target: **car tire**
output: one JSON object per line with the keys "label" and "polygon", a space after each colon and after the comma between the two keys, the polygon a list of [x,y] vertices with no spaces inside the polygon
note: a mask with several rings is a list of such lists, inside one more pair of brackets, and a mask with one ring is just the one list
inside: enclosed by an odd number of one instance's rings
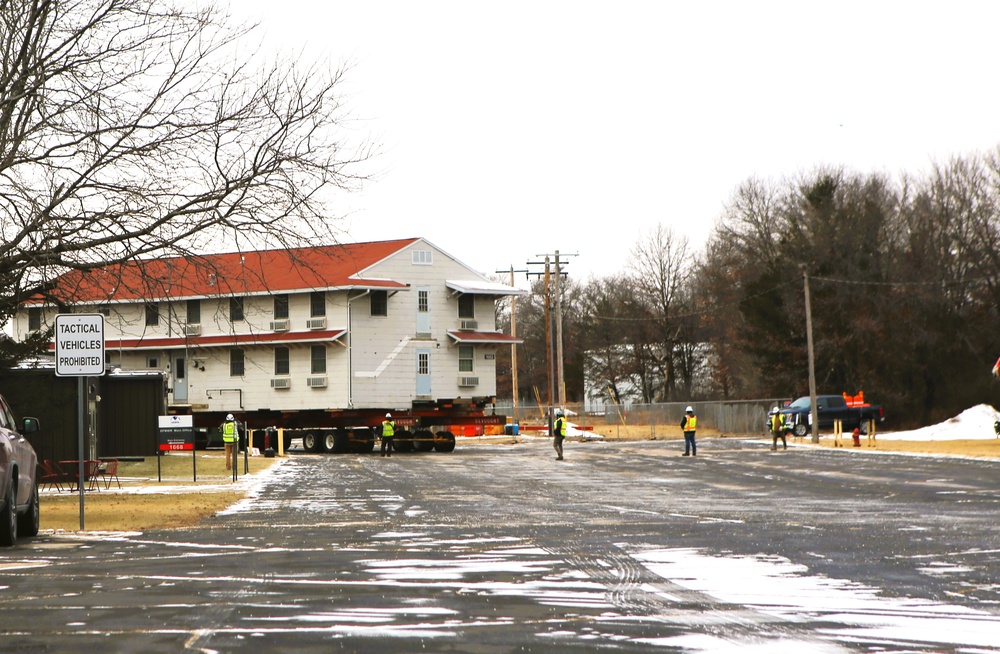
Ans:
{"label": "car tire", "polygon": [[803,423],[797,423],[794,427],[793,433],[797,437],[804,437],[807,435],[808,431],[807,425]]}
{"label": "car tire", "polygon": [[18,523],[16,511],[16,482],[12,479],[6,493],[6,500],[0,513],[0,546],[6,547],[10,547],[16,544]]}
{"label": "car tire", "polygon": [[32,537],[37,536],[40,526],[40,502],[38,492],[38,488],[37,483],[33,485],[31,501],[27,510],[17,518],[18,522],[17,529],[20,536]]}

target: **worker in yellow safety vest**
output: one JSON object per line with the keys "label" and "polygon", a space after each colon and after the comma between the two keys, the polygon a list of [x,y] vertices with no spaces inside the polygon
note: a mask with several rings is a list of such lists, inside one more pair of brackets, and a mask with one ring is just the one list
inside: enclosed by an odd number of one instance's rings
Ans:
{"label": "worker in yellow safety vest", "polygon": [[681,419],[680,426],[683,432],[685,443],[685,450],[682,456],[696,456],[696,444],[695,435],[697,423],[697,419],[692,406],[687,406],[684,417]]}
{"label": "worker in yellow safety vest", "polygon": [[225,449],[226,469],[231,470],[233,465],[234,451],[239,438],[238,431],[238,425],[232,413],[226,415],[225,421],[222,426],[222,432]]}
{"label": "worker in yellow safety vest", "polygon": [[770,413],[770,425],[773,440],[772,445],[772,451],[777,450],[777,441],[780,436],[783,444],[783,449],[787,450],[786,430],[786,416],[779,411],[778,407],[773,407]]}
{"label": "worker in yellow safety vest", "polygon": [[553,445],[557,455],[556,460],[564,460],[563,453],[563,442],[566,435],[566,429],[567,425],[562,409],[556,411],[556,419],[554,423],[553,432],[554,438]]}
{"label": "worker in yellow safety vest", "polygon": [[394,448],[394,437],[395,425],[390,413],[387,413],[381,424],[382,429],[380,453],[384,457],[391,457],[391,453]]}

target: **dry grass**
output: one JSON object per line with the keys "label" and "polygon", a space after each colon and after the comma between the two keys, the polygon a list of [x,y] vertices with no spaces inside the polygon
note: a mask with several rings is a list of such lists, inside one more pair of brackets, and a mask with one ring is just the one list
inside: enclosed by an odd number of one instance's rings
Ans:
{"label": "dry grass", "polygon": [[[118,473],[124,491],[119,491],[113,481],[110,490],[87,491],[84,500],[84,525],[87,531],[139,531],[158,528],[173,528],[190,526],[226,508],[240,498],[232,491],[219,491],[218,487],[232,482],[232,472],[226,470],[222,452],[197,452],[196,470],[190,453],[172,453],[159,457],[148,457],[142,462],[120,462]],[[42,530],[78,531],[80,526],[79,492],[45,493],[40,498]],[[249,461],[250,473],[259,472],[274,464],[278,458],[251,457]],[[178,485],[191,492],[178,492]],[[164,488],[165,492],[155,493],[157,487]],[[143,493],[130,492],[142,487]],[[241,457],[239,473],[243,471]]]}
{"label": "dry grass", "polygon": [[[144,493],[118,492],[113,483],[111,491],[89,491],[85,497],[85,526],[88,531],[139,531],[162,528],[177,528],[191,526],[233,504],[239,498],[231,491],[219,491],[232,480],[232,473],[225,470],[222,452],[197,452],[197,482],[193,481],[192,458],[190,454],[169,454],[159,458],[160,468],[158,472],[156,457],[149,457],[143,462],[120,462],[119,473],[125,491],[142,488]],[[1000,459],[1000,439],[981,440],[903,441],[877,439],[873,448],[881,451],[955,455]],[[78,493],[44,494],[41,498],[42,530],[78,531],[80,523]],[[643,440],[682,440],[680,427],[660,425],[599,425],[593,431],[610,441]],[[254,457],[250,459],[250,473],[260,472],[281,459]],[[484,439],[459,439],[458,447],[473,445],[477,442],[499,442],[495,436]],[[818,447],[834,448],[833,437],[822,437]],[[711,430],[699,430],[700,437],[714,437],[720,434]],[[849,434],[842,441],[845,448],[854,448]],[[860,450],[871,449],[866,437],[862,437]],[[788,439],[796,443],[812,445],[810,439]],[[170,487],[170,492],[156,493],[156,487]],[[514,441],[512,437],[500,437],[499,441]],[[178,485],[191,492],[177,492]]]}

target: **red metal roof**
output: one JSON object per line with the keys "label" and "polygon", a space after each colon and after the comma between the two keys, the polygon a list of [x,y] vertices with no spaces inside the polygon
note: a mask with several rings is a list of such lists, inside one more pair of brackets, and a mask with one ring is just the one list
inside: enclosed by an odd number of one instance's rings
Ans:
{"label": "red metal roof", "polygon": [[[315,330],[300,332],[268,332],[241,334],[231,334],[185,337],[160,337],[125,339],[107,339],[104,346],[107,351],[119,350],[170,349],[189,347],[228,347],[288,343],[331,342],[339,339],[346,333],[346,329],[333,329],[331,330]],[[54,342],[49,345],[49,351],[54,350],[55,346]]]}
{"label": "red metal roof", "polygon": [[361,272],[419,240],[412,238],[395,240],[280,250],[267,250],[138,260],[88,271],[71,271],[58,278],[53,294],[70,303],[94,303],[228,295],[245,295],[351,287],[396,289],[405,288],[407,284],[392,280],[360,277]]}

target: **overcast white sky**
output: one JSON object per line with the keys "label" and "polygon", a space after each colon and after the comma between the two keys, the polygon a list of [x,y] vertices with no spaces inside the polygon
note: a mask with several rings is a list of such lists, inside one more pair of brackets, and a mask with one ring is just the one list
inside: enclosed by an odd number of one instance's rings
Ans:
{"label": "overcast white sky", "polygon": [[346,226],[353,241],[422,236],[483,273],[523,267],[543,253],[568,253],[568,272],[578,279],[623,272],[634,244],[658,222],[686,236],[699,252],[735,187],[751,176],[780,179],[824,165],[842,165],[857,172],[924,173],[931,163],[1000,146],[1000,92],[996,30],[1000,24],[1000,1],[974,1],[628,1],[231,0],[230,9],[236,20],[260,20],[268,47],[352,64],[346,86],[356,126],[381,143],[381,154],[370,166],[381,178],[331,210],[351,215]]}

